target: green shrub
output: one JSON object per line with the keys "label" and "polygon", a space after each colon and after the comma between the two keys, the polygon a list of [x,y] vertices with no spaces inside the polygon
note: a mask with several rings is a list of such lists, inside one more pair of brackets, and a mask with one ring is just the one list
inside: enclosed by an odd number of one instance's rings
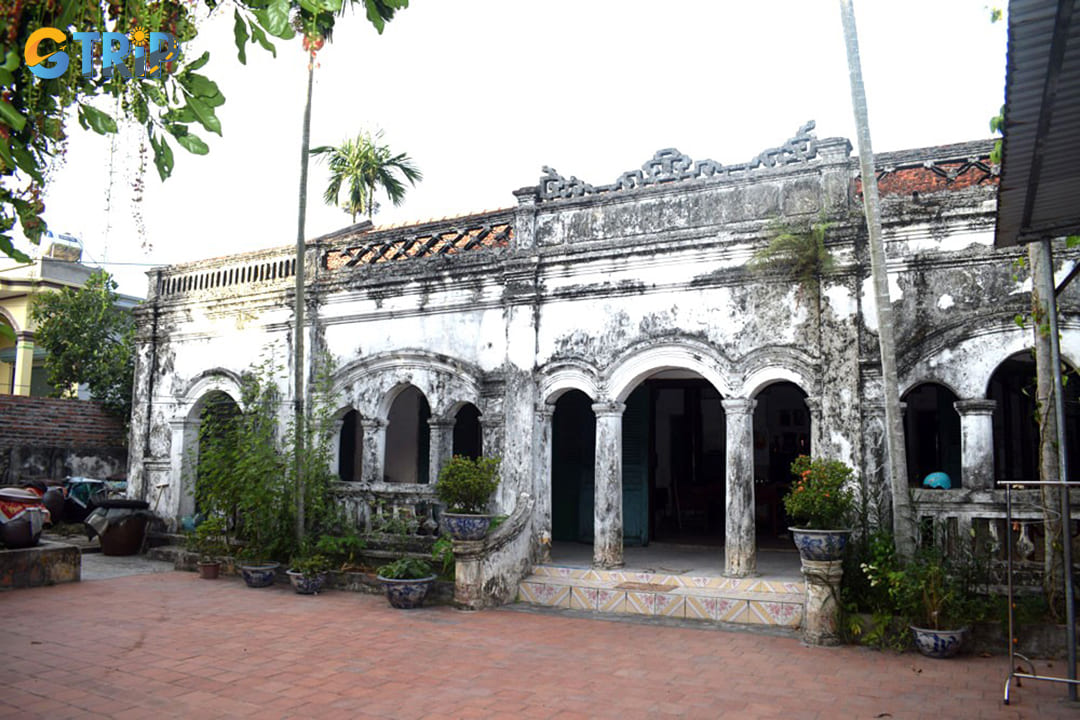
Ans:
{"label": "green shrub", "polygon": [[226,523],[224,518],[220,516],[212,516],[205,519],[192,531],[187,534],[186,541],[187,548],[191,551],[198,554],[201,562],[214,562],[219,560],[230,552],[226,537]]}
{"label": "green shrub", "polygon": [[420,579],[428,577],[433,574],[430,564],[425,560],[409,557],[403,557],[381,566],[376,570],[379,576],[389,579]]}
{"label": "green shrub", "polygon": [[841,529],[847,527],[854,505],[854,496],[848,486],[849,481],[853,475],[853,470],[843,462],[820,458],[814,459],[802,454],[791,464],[791,471],[797,478],[783,501],[786,512],[798,527],[810,529]]}
{"label": "green shrub", "polygon": [[485,514],[492,496],[499,483],[499,459],[487,457],[472,459],[462,456],[453,456],[442,468],[435,488],[437,497],[446,507],[448,512],[468,514]]}

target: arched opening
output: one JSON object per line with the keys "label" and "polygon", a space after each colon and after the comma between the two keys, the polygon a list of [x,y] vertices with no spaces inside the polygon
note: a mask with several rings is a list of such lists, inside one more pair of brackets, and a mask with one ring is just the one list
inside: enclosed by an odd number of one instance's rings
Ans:
{"label": "arched opening", "polygon": [[720,393],[708,382],[692,371],[668,370],[654,374],[642,382],[627,398],[623,421],[624,542],[628,545],[643,544],[651,540],[692,544],[720,545],[724,542],[726,482],[726,422]]}
{"label": "arched opening", "polygon": [[[1016,354],[1004,361],[991,376],[988,389],[988,397],[995,402],[993,417],[994,474],[996,481],[1030,481],[1039,479],[1038,460],[1039,437],[1036,396],[1036,367],[1033,355],[1029,351]],[[1072,376],[1073,381],[1065,383],[1066,452],[1072,468],[1073,459],[1080,458],[1078,447],[1080,430],[1080,380]],[[1069,375],[1074,376],[1076,370],[1069,368]]]}
{"label": "arched opening", "polygon": [[593,539],[593,526],[596,418],[592,408],[593,401],[581,391],[571,390],[557,399],[552,420],[551,475],[552,539],[557,542],[574,542],[591,543]]}
{"label": "arched opening", "polygon": [[430,417],[430,407],[422,392],[413,386],[409,386],[400,392],[391,405],[386,432],[384,473],[386,482],[401,483],[428,483],[430,432],[428,421]]}
{"label": "arched opening", "polygon": [[458,410],[455,416],[455,423],[453,429],[452,454],[476,459],[482,455],[482,436],[479,409],[471,403],[467,403]]}
{"label": "arched opening", "polygon": [[195,453],[195,468],[194,485],[188,488],[181,501],[180,517],[193,516],[199,512],[198,501],[198,491],[200,480],[209,476],[230,472],[230,467],[236,460],[237,422],[241,415],[241,410],[233,398],[223,391],[213,390],[204,395],[197,403],[192,413],[198,420],[196,437],[187,438]]}
{"label": "arched opening", "polygon": [[961,422],[955,404],[959,398],[946,387],[937,383],[923,383],[908,391],[902,399],[906,406],[904,414],[904,427],[909,483],[913,486],[921,486],[923,480],[931,473],[942,472],[949,476],[953,488],[961,487]]}
{"label": "arched opening", "polygon": [[755,525],[759,539],[777,538],[787,532],[788,522],[781,501],[791,484],[791,464],[798,456],[811,454],[811,419],[806,403],[806,393],[797,385],[787,380],[766,386],[756,397],[753,426],[753,441],[755,496]]}
{"label": "arched opening", "polygon": [[339,464],[338,473],[341,480],[347,482],[360,481],[362,477],[363,426],[360,422],[359,413],[355,410],[350,410],[343,416],[339,440]]}

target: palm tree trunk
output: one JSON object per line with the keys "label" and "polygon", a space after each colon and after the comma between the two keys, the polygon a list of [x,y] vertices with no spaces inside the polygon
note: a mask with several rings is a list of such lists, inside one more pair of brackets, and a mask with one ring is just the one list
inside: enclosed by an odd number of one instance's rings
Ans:
{"label": "palm tree trunk", "polygon": [[856,125],[865,213],[868,228],[872,278],[875,290],[877,319],[884,392],[889,474],[893,515],[893,531],[897,554],[904,558],[913,557],[915,547],[915,528],[909,493],[902,417],[900,409],[895,353],[894,326],[881,228],[880,205],[868,121],[865,93],[863,85],[854,12],[851,0],[840,0],[841,12],[848,59],[851,93]]}
{"label": "palm tree trunk", "polygon": [[304,287],[306,246],[305,231],[312,89],[313,85],[314,54],[309,52],[306,100],[303,119],[297,238],[296,245],[294,352],[294,444],[295,450],[294,465],[297,499],[296,534],[298,544],[302,542],[305,533],[303,464],[305,434],[304,429],[304,395],[305,391],[304,374]]}

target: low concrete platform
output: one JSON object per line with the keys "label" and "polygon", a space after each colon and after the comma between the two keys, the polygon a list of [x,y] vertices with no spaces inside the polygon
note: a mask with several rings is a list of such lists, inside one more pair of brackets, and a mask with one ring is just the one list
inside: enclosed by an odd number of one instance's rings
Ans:
{"label": "low concrete platform", "polygon": [[0,590],[27,588],[64,583],[77,582],[81,579],[81,553],[78,547],[70,544],[46,540],[42,540],[35,546],[29,548],[0,550]]}
{"label": "low concrete platform", "polygon": [[624,554],[625,567],[615,570],[602,570],[591,567],[591,546],[559,543],[552,547],[552,561],[538,566],[519,584],[518,601],[534,605],[606,613],[643,615],[700,621],[771,626],[792,629],[800,627],[804,619],[805,588],[796,552],[767,551],[758,553],[759,575],[748,578],[728,578],[723,575],[723,549],[714,547],[699,547],[654,543],[646,548],[625,548]]}

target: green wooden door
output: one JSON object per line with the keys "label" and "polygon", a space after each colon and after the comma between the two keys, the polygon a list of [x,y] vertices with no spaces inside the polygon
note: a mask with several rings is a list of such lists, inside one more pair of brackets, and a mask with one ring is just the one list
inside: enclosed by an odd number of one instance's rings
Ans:
{"label": "green wooden door", "polygon": [[623,533],[624,545],[644,545],[648,544],[649,452],[651,409],[650,391],[642,385],[633,391],[627,400],[622,422],[623,457],[622,478],[623,500]]}

